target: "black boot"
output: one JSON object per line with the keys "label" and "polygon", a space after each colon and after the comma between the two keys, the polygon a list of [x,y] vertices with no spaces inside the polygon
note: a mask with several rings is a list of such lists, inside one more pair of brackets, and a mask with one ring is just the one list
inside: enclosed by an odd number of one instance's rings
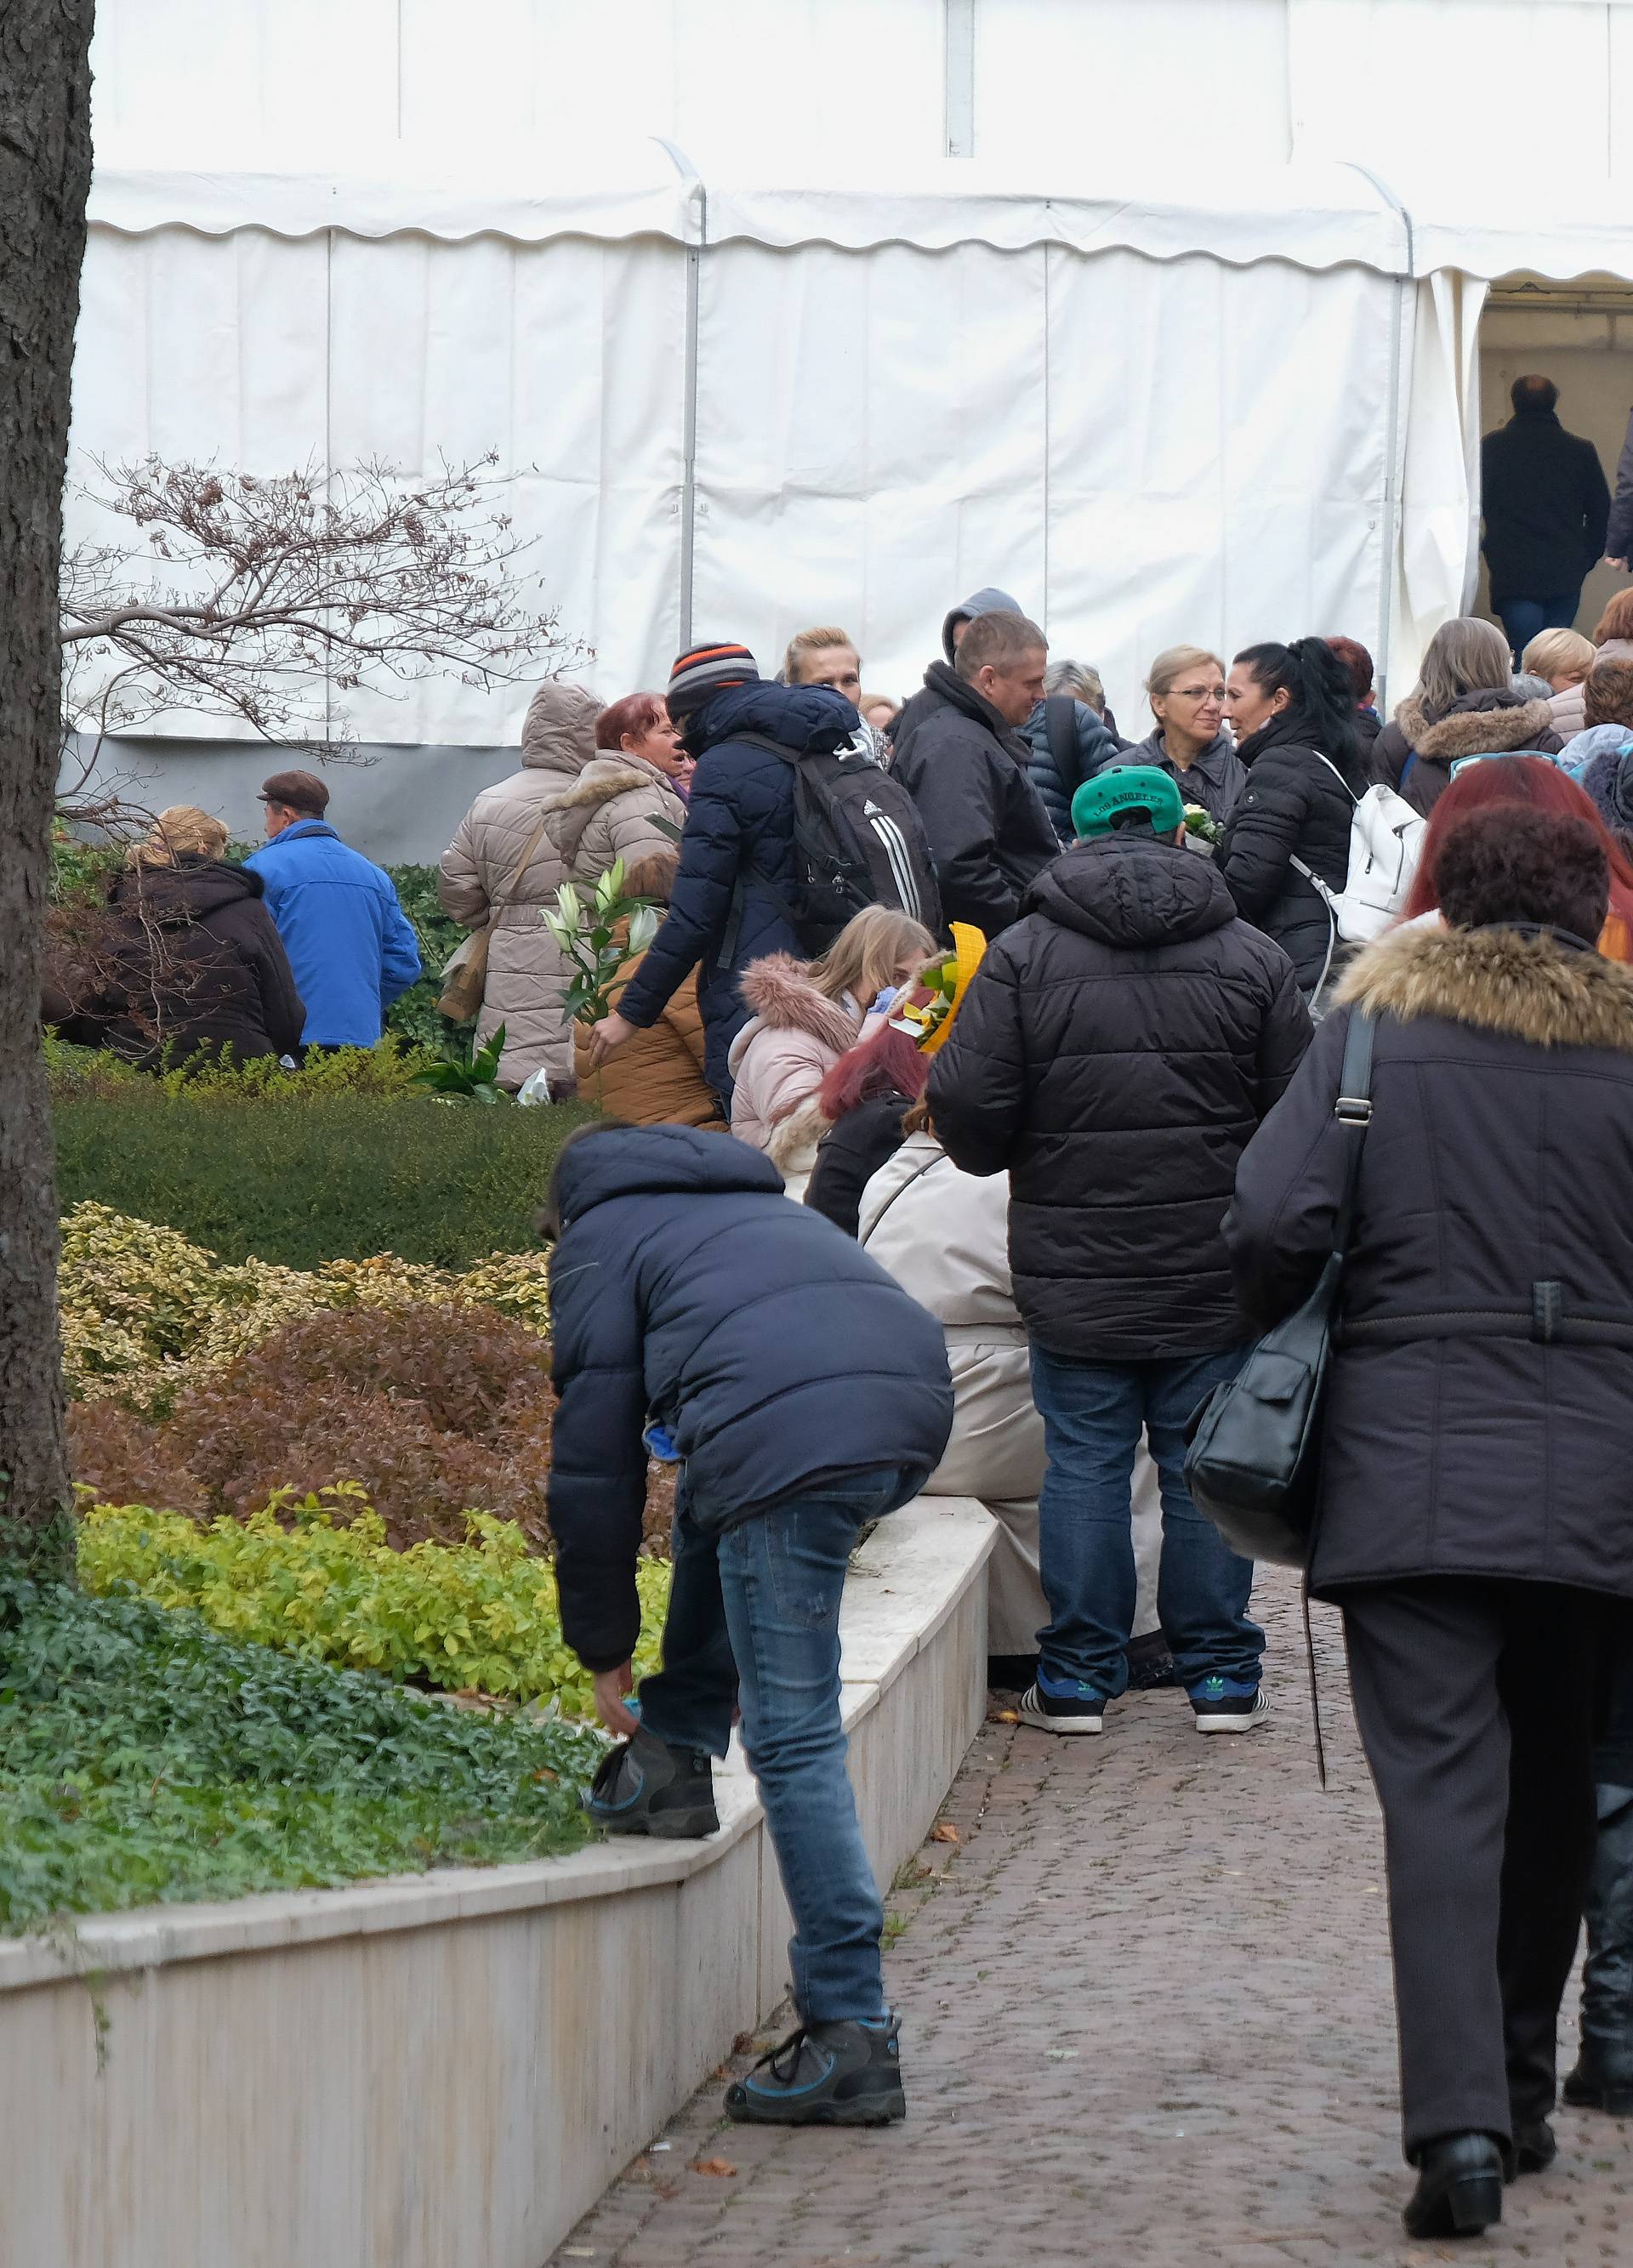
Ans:
{"label": "black boot", "polygon": [[1557,2142],[1554,2129],[1547,2118],[1513,2118],[1511,2144],[1504,2150],[1504,2178],[1511,2182],[1518,2176],[1541,2172],[1553,2162],[1557,2154]]}
{"label": "black boot", "polygon": [[1475,2235],[1501,2221],[1504,2173],[1504,2154],[1497,2139],[1489,2133],[1468,2132],[1437,2137],[1416,2152],[1419,2177],[1416,2191],[1401,2215],[1408,2234],[1415,2238]]}
{"label": "black boot", "polygon": [[1599,1831],[1585,1910],[1587,1955],[1583,1975],[1580,2055],[1576,2067],[1563,2082],[1564,2100],[1576,2106],[1601,2109],[1618,2116],[1633,2116],[1633,1789],[1601,1785],[1598,1790]]}
{"label": "black boot", "polygon": [[719,1824],[713,1788],[711,1759],[706,1753],[667,1744],[644,1727],[631,1740],[613,1749],[602,1763],[583,1802],[584,1810],[610,1833],[647,1836],[672,1839],[697,1839],[715,1832]]}
{"label": "black boot", "polygon": [[728,2116],[740,2122],[790,2124],[878,2125],[898,2122],[906,2116],[898,2047],[899,2019],[890,2011],[875,2021],[838,2021],[802,2027],[727,2091],[723,2105]]}

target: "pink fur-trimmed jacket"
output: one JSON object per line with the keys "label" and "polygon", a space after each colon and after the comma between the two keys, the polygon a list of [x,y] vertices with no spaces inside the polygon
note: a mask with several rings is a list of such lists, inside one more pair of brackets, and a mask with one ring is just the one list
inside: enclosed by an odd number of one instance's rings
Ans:
{"label": "pink fur-trimmed jacket", "polygon": [[741,979],[741,997],[755,1013],[733,1041],[728,1061],[734,1082],[731,1122],[733,1134],[771,1156],[796,1197],[801,1193],[825,1123],[815,1107],[815,1095],[827,1071],[853,1042],[861,1028],[861,1013],[851,1001],[828,999],[812,983],[804,964],[788,954],[772,954],[750,965]]}

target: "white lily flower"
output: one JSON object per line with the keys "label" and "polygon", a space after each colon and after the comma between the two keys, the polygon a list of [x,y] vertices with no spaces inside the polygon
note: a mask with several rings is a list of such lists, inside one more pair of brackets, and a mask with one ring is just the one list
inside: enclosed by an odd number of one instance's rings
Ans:
{"label": "white lily flower", "polygon": [[653,905],[642,904],[631,918],[627,949],[632,955],[644,953],[655,938],[659,926],[658,910]]}

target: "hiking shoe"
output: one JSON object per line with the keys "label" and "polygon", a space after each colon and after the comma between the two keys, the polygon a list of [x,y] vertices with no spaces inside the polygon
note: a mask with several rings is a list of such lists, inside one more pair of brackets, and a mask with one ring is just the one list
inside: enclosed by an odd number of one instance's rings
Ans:
{"label": "hiking shoe", "polygon": [[672,1839],[697,1839],[715,1832],[719,1826],[712,1779],[712,1762],[707,1753],[667,1744],[644,1727],[632,1739],[615,1747],[603,1760],[583,1801],[583,1810],[610,1833],[647,1836]]}
{"label": "hiking shoe", "polygon": [[906,2117],[898,2050],[899,2018],[890,2010],[877,2021],[840,2021],[801,2027],[727,2090],[723,2106],[728,2117],[743,2123],[871,2126],[897,2122]]}
{"label": "hiking shoe", "polygon": [[1188,1692],[1198,1732],[1207,1734],[1238,1734],[1246,1732],[1265,1720],[1270,1705],[1259,1683],[1233,1680],[1215,1674],[1202,1680]]}
{"label": "hiking shoe", "polygon": [[1045,1691],[1040,1682],[1033,1682],[1018,1703],[1018,1714],[1023,1721],[1061,1734],[1097,1734],[1102,1732],[1105,1698],[1081,1683],[1062,1695]]}

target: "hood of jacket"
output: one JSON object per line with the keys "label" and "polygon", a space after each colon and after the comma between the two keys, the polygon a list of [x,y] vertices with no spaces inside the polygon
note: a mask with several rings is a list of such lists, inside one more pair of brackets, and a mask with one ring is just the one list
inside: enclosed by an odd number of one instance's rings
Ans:
{"label": "hood of jacket", "polygon": [[1071,848],[1036,878],[1023,900],[1022,916],[1033,912],[1110,946],[1131,948],[1148,947],[1196,938],[1223,927],[1237,917],[1233,897],[1213,861],[1150,836],[1123,831]]}
{"label": "hood of jacket", "polygon": [[664,1125],[647,1128],[608,1128],[565,1149],[556,1171],[556,1196],[564,1225],[578,1219],[595,1206],[613,1198],[633,1194],[713,1195],[736,1192],[780,1195],[783,1180],[768,1157],[723,1132],[698,1127]]}
{"label": "hood of jacket", "polygon": [[162,925],[183,925],[233,903],[262,897],[265,886],[259,873],[194,853],[182,853],[174,866],[131,868],[118,877],[110,898],[114,906]]}
{"label": "hood of jacket", "polygon": [[946,661],[951,665],[956,651],[954,631],[957,625],[987,614],[1002,612],[1021,614],[1024,611],[1011,595],[994,586],[983,586],[946,614],[942,625],[942,642]]}
{"label": "hood of jacket", "polygon": [[1548,700],[1530,698],[1507,687],[1484,689],[1460,696],[1439,719],[1431,722],[1411,695],[1397,709],[1395,720],[1421,760],[1448,763],[1467,755],[1511,752],[1532,747],[1539,735],[1553,735],[1554,718]]}
{"label": "hood of jacket", "polygon": [[1331,751],[1320,748],[1320,736],[1302,711],[1290,707],[1276,713],[1264,725],[1236,744],[1235,752],[1238,761],[1249,770],[1269,751],[1287,747],[1298,747],[1312,755],[1325,754],[1341,773],[1345,763]]}
{"label": "hood of jacket", "polygon": [[743,733],[757,733],[797,752],[825,752],[844,746],[861,725],[860,713],[846,697],[825,687],[787,687],[766,680],[723,689],[690,714],[683,744],[691,755],[701,755],[707,748]]}
{"label": "hood of jacket", "polygon": [[1610,828],[1626,830],[1633,828],[1633,733],[1622,726],[1594,727],[1578,738],[1584,740],[1605,733],[1614,736],[1602,742],[1575,777]]}
{"label": "hood of jacket", "polygon": [[1633,747],[1633,729],[1614,722],[1581,729],[1568,739],[1557,760],[1561,767],[1580,780],[1594,758]]}
{"label": "hood of jacket", "polygon": [[1365,949],[1345,976],[1337,998],[1404,1020],[1435,1016],[1539,1046],[1598,1048],[1633,1053],[1633,973],[1588,947],[1573,946],[1553,935],[1501,926],[1468,930],[1441,926],[1395,930]]}
{"label": "hood of jacket", "polygon": [[537,688],[529,703],[521,735],[521,759],[524,768],[550,770],[576,776],[595,758],[595,725],[603,705],[583,687],[550,679]]}
{"label": "hood of jacket", "polygon": [[765,1030],[793,1030],[805,1033],[842,1054],[854,1043],[858,1027],[857,1012],[824,995],[809,976],[807,965],[787,953],[774,953],[752,962],[740,978],[741,998],[752,1012],[751,1019],[735,1037],[730,1049],[729,1067],[735,1075],[751,1040]]}

